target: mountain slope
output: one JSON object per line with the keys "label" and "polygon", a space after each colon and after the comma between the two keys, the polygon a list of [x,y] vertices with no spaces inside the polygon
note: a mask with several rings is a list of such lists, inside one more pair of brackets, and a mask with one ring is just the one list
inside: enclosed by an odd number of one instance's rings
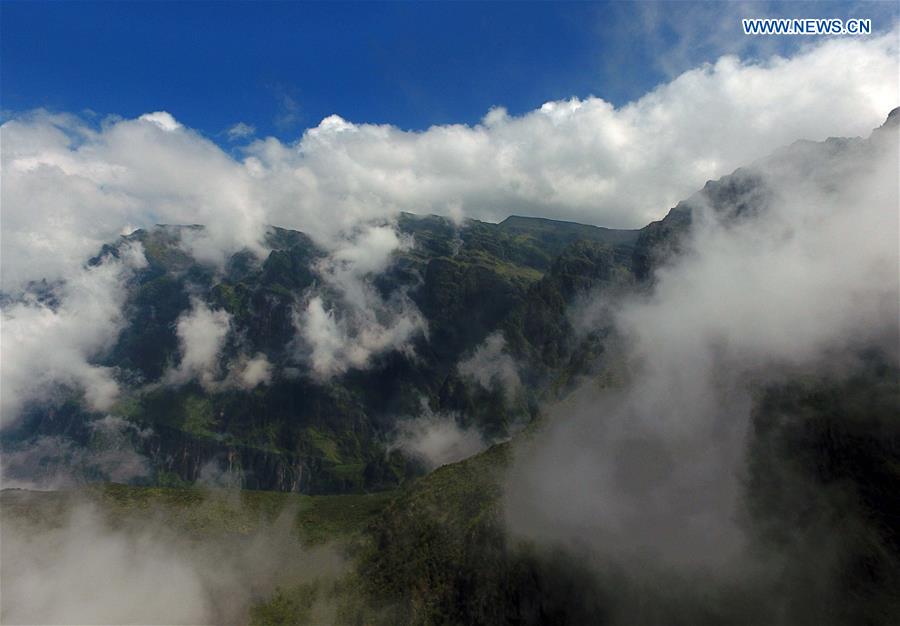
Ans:
{"label": "mountain slope", "polygon": [[[202,479],[237,480],[245,487],[314,493],[371,490],[395,484],[420,471],[418,460],[387,452],[399,422],[428,410],[490,439],[507,437],[511,427],[532,420],[545,374],[518,373],[536,387],[524,386],[514,398],[492,381],[462,376],[458,367],[493,333],[522,326],[521,312],[541,300],[544,277],[576,273],[585,268],[566,266],[566,259],[590,250],[616,249],[624,260],[637,233],[529,218],[511,218],[500,225],[470,221],[460,227],[443,218],[401,215],[395,225],[398,235],[410,243],[393,252],[385,271],[361,277],[350,287],[375,290],[368,298],[383,308],[374,316],[421,314],[423,331],[410,336],[409,351],[388,349],[372,354],[368,361],[325,377],[312,370],[309,349],[300,336],[305,322],[297,318],[315,297],[321,300],[330,319],[352,326],[354,311],[347,292],[327,274],[334,259],[302,233],[272,228],[265,244],[271,249],[262,261],[249,251],[234,254],[220,270],[193,258],[189,243],[204,232],[202,226],[164,226],[137,231],[106,247],[90,262],[95,266],[118,257],[125,246],[140,244],[148,262],[128,283],[124,326],[114,346],[97,363],[113,369],[126,392],[109,414],[126,422],[122,436],[150,463],[149,473],[131,479],[150,484],[179,485]],[[60,437],[80,448],[101,450],[105,446],[94,425],[103,415],[90,414],[73,391],[65,403],[29,407],[19,427],[2,435],[7,449],[23,449],[43,437]],[[186,353],[181,323],[199,309],[227,317],[228,331],[211,367],[215,379],[177,378]],[[271,366],[271,380],[246,388],[224,375],[252,359]],[[527,328],[528,343],[563,341],[542,334]],[[557,316],[576,293],[569,289],[552,314]],[[104,468],[92,467],[94,478],[103,477]],[[67,460],[48,459],[43,465],[58,463],[61,468]]]}
{"label": "mountain slope", "polygon": [[[613,300],[651,290],[656,270],[685,249],[696,211],[707,210],[737,224],[749,213],[764,211],[773,194],[759,169],[790,171],[786,164],[801,161],[823,181],[854,175],[840,164],[850,162],[895,127],[896,114],[869,140],[830,140],[820,145],[802,141],[757,164],[713,182],[669,211],[665,218],[636,231],[620,231],[516,215],[496,225],[471,220],[459,225],[440,217],[403,214],[380,230],[398,238],[382,266],[360,266],[361,235],[350,235],[354,248],[327,250],[300,232],[271,228],[263,256],[248,250],[232,255],[220,268],[194,256],[203,226],[163,226],[137,231],[104,248],[90,263],[96,266],[119,256],[126,247],[140,244],[148,263],[125,284],[124,326],[113,346],[96,363],[111,370],[125,393],[107,415],[121,421],[113,437],[98,425],[108,416],[88,410],[76,389],[61,389],[53,403],[28,406],[19,425],[1,434],[6,451],[26,451],[48,437],[58,445],[93,451],[75,472],[84,476],[162,485],[183,485],[197,481],[236,482],[245,487],[311,493],[359,492],[395,486],[434,463],[410,453],[397,433],[409,420],[428,416],[489,442],[502,440],[537,417],[541,403],[563,395],[584,375],[615,375],[620,341],[609,320],[583,325],[571,315],[581,303],[600,295]],[[186,321],[197,320],[224,331],[210,361],[195,371],[186,369]],[[147,461],[147,472],[124,476],[90,460],[103,455],[110,442],[129,445]],[[64,454],[39,459],[43,473],[71,464]],[[34,469],[34,455],[22,453],[22,469],[23,476]],[[45,285],[43,298],[53,307],[54,285]],[[321,355],[337,341],[344,353]]]}

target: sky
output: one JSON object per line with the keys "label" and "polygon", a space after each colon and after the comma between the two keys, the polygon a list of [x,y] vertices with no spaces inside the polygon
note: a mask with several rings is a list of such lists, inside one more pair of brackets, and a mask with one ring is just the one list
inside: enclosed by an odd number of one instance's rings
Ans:
{"label": "sky", "polygon": [[497,3],[103,2],[3,2],[0,6],[0,105],[5,115],[38,108],[105,117],[112,114],[128,118],[163,109],[189,127],[223,145],[255,135],[291,140],[333,113],[355,123],[391,124],[405,130],[422,130],[436,124],[477,124],[491,107],[502,106],[515,116],[540,107],[543,102],[595,95],[619,107],[686,70],[726,54],[758,59],[776,53],[788,54],[811,41],[803,37],[745,37],[740,30],[740,17],[872,17],[876,32],[887,32],[898,15],[897,3],[563,3]]}

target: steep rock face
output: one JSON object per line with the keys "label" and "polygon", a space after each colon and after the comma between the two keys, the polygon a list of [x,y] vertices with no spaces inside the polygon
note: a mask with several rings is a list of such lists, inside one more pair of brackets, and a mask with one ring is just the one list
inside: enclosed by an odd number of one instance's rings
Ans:
{"label": "steep rock face", "polygon": [[[152,434],[142,438],[135,447],[137,452],[145,456],[155,469],[158,483],[176,486],[185,483],[203,483],[215,486],[239,486],[243,488],[293,492],[315,493],[324,487],[310,481],[315,474],[311,466],[315,466],[315,459],[306,459],[295,454],[226,443],[210,438],[186,437],[182,431],[156,425]],[[325,491],[333,490],[352,489],[353,485],[338,484],[326,486]]]}

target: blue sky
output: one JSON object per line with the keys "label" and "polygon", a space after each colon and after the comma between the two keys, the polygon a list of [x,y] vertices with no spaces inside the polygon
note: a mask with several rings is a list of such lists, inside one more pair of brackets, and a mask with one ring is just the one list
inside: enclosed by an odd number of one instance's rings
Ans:
{"label": "blue sky", "polygon": [[783,53],[809,42],[803,38],[749,38],[740,33],[740,16],[873,17],[876,30],[887,30],[897,15],[896,3],[693,4],[689,3],[358,3],[220,2],[162,3],[2,2],[0,16],[2,64],[0,68],[0,105],[5,112],[40,108],[132,117],[148,111],[167,110],[182,122],[221,143],[227,143],[226,129],[239,121],[257,128],[257,134],[291,139],[333,112],[355,122],[389,123],[405,129],[423,129],[435,124],[478,122],[491,106],[499,105],[518,115],[551,100],[598,95],[618,106],[636,98],[680,72],[729,52],[749,57]]}

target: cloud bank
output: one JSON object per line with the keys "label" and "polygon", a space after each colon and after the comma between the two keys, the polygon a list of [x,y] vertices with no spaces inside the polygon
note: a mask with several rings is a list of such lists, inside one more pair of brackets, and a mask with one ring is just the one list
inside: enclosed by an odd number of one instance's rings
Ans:
{"label": "cloud bank", "polygon": [[[5,623],[36,624],[246,624],[251,603],[267,598],[278,586],[311,582],[318,578],[332,580],[343,571],[343,559],[330,547],[303,548],[297,535],[290,507],[271,523],[263,519],[252,533],[210,534],[195,538],[163,517],[147,519],[146,513],[121,516],[113,525],[94,504],[63,501],[71,504],[62,519],[28,523],[24,517],[6,516],[2,527],[2,585],[4,600],[0,615]],[[224,494],[212,493],[193,513],[201,515],[241,514],[240,504],[220,502]]]}
{"label": "cloud bank", "polygon": [[518,462],[509,486],[509,521],[513,530],[525,536],[656,567],[702,568],[733,563],[746,547],[741,527],[742,477],[754,392],[794,372],[805,376],[854,372],[860,350],[876,346],[894,365],[900,361],[897,321],[900,317],[898,217],[898,124],[877,130],[869,142],[836,140],[817,145],[800,143],[735,176],[753,183],[763,201],[741,208],[745,198],[738,192],[715,211],[701,192],[691,199],[695,227],[682,257],[658,271],[651,295],[629,299],[611,310],[613,324],[628,345],[621,357],[626,384],[604,390],[587,385],[555,410],[555,421]]}
{"label": "cloud bank", "polygon": [[[872,128],[896,102],[898,90],[897,30],[881,37],[832,39],[804,49],[793,57],[751,62],[728,56],[678,76],[635,101],[618,108],[597,97],[550,102],[522,116],[510,116],[501,106],[488,112],[480,124],[436,126],[419,133],[390,126],[352,123],[333,114],[289,145],[272,138],[254,140],[234,156],[164,111],[149,112],[135,119],[107,118],[97,125],[75,115],[40,111],[14,115],[0,127],[0,205],[0,289],[3,293],[3,415],[10,416],[58,383],[83,389],[91,407],[104,411],[116,395],[111,372],[90,363],[113,341],[120,327],[122,280],[110,264],[84,271],[84,262],[121,233],[158,223],[206,225],[182,244],[199,261],[221,267],[230,254],[245,248],[264,256],[264,235],[269,224],[307,231],[329,254],[319,267],[320,289],[297,308],[298,350],[322,379],[366,364],[385,350],[406,350],[426,328],[418,312],[402,294],[385,300],[370,279],[386,268],[391,251],[406,245],[390,227],[390,218],[400,210],[497,220],[513,211],[611,226],[641,226],[702,184],[798,138],[821,139],[829,135],[860,135]],[[216,380],[210,350],[224,337],[224,313],[197,317],[179,323],[183,362],[171,372],[175,382]],[[55,309],[21,294],[41,278],[59,286]],[[266,381],[265,366],[232,380],[239,386]]]}
{"label": "cloud bank", "polygon": [[329,247],[362,221],[386,217],[402,210],[498,220],[513,212],[619,227],[640,227],[701,185],[800,137],[817,141],[829,135],[853,136],[867,133],[896,103],[898,84],[896,30],[882,37],[827,40],[788,59],[776,57],[756,64],[730,56],[686,72],[620,109],[597,97],[550,102],[517,118],[499,107],[489,111],[478,126],[436,126],[422,132],[407,132],[392,126],[351,123],[334,114],[290,145],[269,137],[250,143],[239,160],[163,111],[131,119],[108,118],[96,128],[77,116],[39,111],[15,116],[2,125],[2,289],[12,291],[31,278],[59,278],[125,229],[161,223],[197,223],[207,225],[207,240],[194,251],[211,263],[222,263],[226,254],[246,246],[258,251],[266,223],[301,229]]}

